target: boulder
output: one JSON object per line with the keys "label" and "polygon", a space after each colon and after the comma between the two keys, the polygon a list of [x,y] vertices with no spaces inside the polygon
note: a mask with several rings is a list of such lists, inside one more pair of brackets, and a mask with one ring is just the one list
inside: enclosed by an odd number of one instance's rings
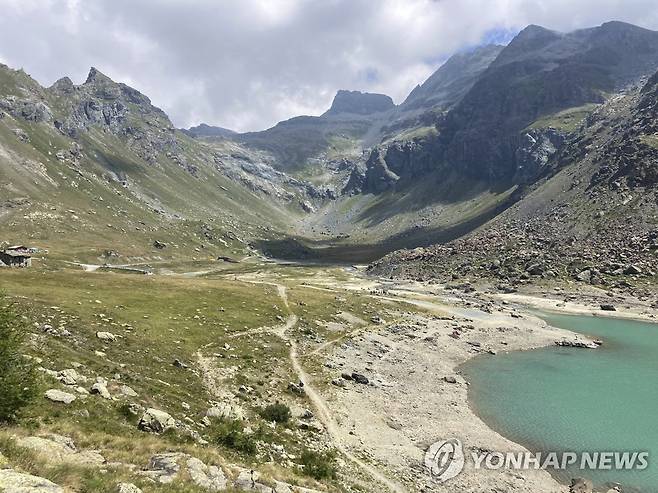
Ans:
{"label": "boulder", "polygon": [[27,474],[19,473],[11,469],[0,470],[0,491],[8,493],[64,493],[64,489],[56,484],[43,478]]}
{"label": "boulder", "polygon": [[162,484],[168,484],[174,481],[180,472],[180,468],[179,461],[186,457],[186,455],[182,453],[164,453],[160,454],[154,455],[150,460],[146,470],[143,474],[155,481]]}
{"label": "boulder", "polygon": [[53,434],[46,437],[25,437],[16,439],[16,445],[21,448],[25,448],[31,450],[37,454],[43,461],[54,464],[63,464],[79,466],[102,466],[106,461],[104,457],[96,451],[86,450],[82,451],[78,451],[74,443],[70,438]]}
{"label": "boulder", "polygon": [[163,411],[151,408],[146,410],[139,421],[138,428],[142,431],[159,434],[176,427],[176,422],[172,416]]}
{"label": "boulder", "polygon": [[117,485],[117,493],[142,493],[142,490],[138,488],[138,487],[131,483],[121,483]]}
{"label": "boulder", "polygon": [[55,402],[66,404],[70,404],[78,398],[75,395],[55,389],[51,389],[45,392],[45,397],[49,400]]}
{"label": "boulder", "polygon": [[65,369],[57,373],[57,379],[62,383],[66,385],[75,385],[79,382],[86,380],[87,379],[78,374],[75,369]]}
{"label": "boulder", "polygon": [[616,311],[616,307],[614,305],[610,304],[602,304],[601,303],[600,308],[602,311]]}
{"label": "boulder", "polygon": [[97,338],[104,341],[113,342],[117,340],[117,336],[109,332],[100,331],[96,333]]}
{"label": "boulder", "polygon": [[110,400],[112,398],[107,388],[106,384],[99,382],[97,382],[91,387],[90,392],[93,394],[100,395],[102,398]]}
{"label": "boulder", "polygon": [[369,379],[365,376],[361,374],[354,372],[351,376],[353,380],[357,383],[365,385],[369,385]]}
{"label": "boulder", "polygon": [[570,493],[592,493],[593,489],[593,485],[591,481],[583,478],[573,478],[570,485],[569,490]]}
{"label": "boulder", "polygon": [[209,491],[221,491],[227,488],[227,480],[222,470],[216,466],[208,466],[198,459],[191,456],[186,462],[188,473],[193,483],[202,488]]}

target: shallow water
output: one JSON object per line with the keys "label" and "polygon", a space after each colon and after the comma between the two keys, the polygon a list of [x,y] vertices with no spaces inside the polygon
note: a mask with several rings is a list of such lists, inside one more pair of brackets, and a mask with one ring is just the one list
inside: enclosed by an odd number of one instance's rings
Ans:
{"label": "shallow water", "polygon": [[463,370],[470,383],[469,398],[474,409],[489,426],[503,435],[533,451],[611,451],[646,450],[650,452],[649,467],[643,471],[586,471],[572,470],[557,475],[563,482],[578,476],[591,478],[599,487],[611,482],[622,483],[625,491],[658,492],[658,324],[585,316],[540,314],[551,325],[602,338],[605,344],[597,350],[575,349],[554,347],[503,354],[493,357],[479,357],[464,365]]}

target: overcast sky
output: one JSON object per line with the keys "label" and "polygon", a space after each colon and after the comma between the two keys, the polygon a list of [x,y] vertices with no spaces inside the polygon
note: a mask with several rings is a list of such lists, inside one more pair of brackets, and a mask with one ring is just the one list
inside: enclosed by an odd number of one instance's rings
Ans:
{"label": "overcast sky", "polygon": [[562,31],[592,26],[615,18],[658,30],[658,4],[653,0],[0,0],[0,61],[14,68],[23,68],[45,86],[66,74],[79,84],[93,65],[112,78],[138,88],[168,113],[177,126],[184,127],[204,122],[242,131],[264,129],[281,120],[301,114],[318,115],[326,110],[338,88],[387,93],[398,103],[455,51],[490,40],[507,41],[512,34],[531,22]]}

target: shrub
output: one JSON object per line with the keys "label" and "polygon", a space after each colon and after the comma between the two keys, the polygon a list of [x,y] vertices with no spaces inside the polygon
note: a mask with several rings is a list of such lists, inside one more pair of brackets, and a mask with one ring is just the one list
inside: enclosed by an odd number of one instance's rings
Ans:
{"label": "shrub", "polygon": [[317,480],[328,479],[336,479],[336,467],[335,465],[336,455],[335,451],[330,451],[323,453],[308,450],[304,450],[301,455],[299,462],[303,467],[303,470],[305,474],[314,478]]}
{"label": "shrub", "polygon": [[270,422],[275,422],[283,424],[287,423],[291,417],[291,413],[290,408],[286,405],[278,402],[268,406],[261,410],[261,416],[266,420]]}
{"label": "shrub", "polygon": [[216,423],[210,431],[213,440],[218,444],[241,453],[249,455],[253,455],[257,452],[256,441],[254,437],[245,433],[244,429],[241,422],[237,420],[226,420]]}
{"label": "shrub", "polygon": [[0,422],[6,422],[15,420],[20,410],[27,406],[37,393],[36,378],[36,372],[32,363],[25,358],[22,351],[28,331],[26,322],[18,315],[14,306],[4,296],[0,295]]}

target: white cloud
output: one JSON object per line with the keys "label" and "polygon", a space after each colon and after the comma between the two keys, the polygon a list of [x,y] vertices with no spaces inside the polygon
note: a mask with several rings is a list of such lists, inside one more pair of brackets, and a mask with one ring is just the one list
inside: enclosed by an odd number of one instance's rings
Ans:
{"label": "white cloud", "polygon": [[92,64],[113,78],[135,86],[170,114],[175,124],[183,127],[203,121],[240,130],[260,129],[301,113],[320,114],[327,109],[335,92],[341,88],[384,92],[401,102],[411,89],[434,71],[439,63],[458,49],[477,43],[491,30],[517,30],[531,23],[562,30],[593,26],[612,19],[621,20],[658,29],[658,11],[653,0],[385,0],[93,0],[0,0],[0,59],[12,67],[22,67],[45,85],[66,74],[81,82]]}

